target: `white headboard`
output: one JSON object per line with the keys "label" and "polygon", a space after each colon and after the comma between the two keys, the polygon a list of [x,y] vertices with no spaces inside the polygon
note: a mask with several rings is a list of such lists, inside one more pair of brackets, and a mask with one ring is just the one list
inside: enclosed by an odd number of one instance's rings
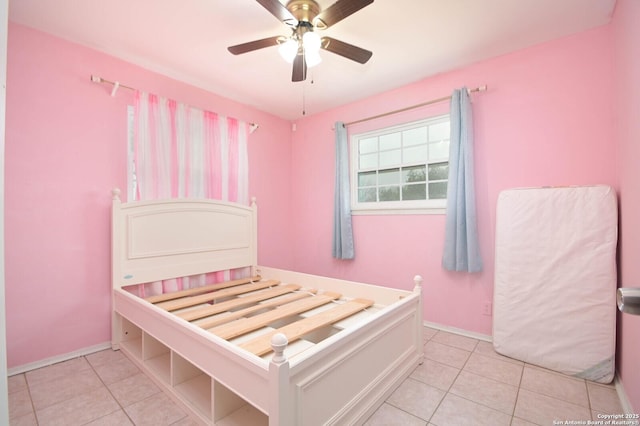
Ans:
{"label": "white headboard", "polygon": [[257,207],[253,199],[251,207],[223,201],[199,199],[177,199],[124,203],[119,199],[120,191],[114,188],[112,211],[112,278],[114,289],[125,286],[230,269],[255,266],[257,262]]}

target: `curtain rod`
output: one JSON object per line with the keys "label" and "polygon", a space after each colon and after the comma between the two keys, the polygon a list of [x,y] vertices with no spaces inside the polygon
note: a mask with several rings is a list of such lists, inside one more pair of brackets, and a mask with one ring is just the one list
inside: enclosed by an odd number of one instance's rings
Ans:
{"label": "curtain rod", "polygon": [[[111,96],[114,97],[116,93],[119,88],[123,88],[134,91],[138,89],[132,87],[120,84],[118,81],[110,81],[98,76],[91,75],[91,81],[95,83],[101,83],[110,84],[114,86],[111,92]],[[253,133],[254,131],[258,129],[259,125],[255,123],[249,123],[249,133]]]}
{"label": "curtain rod", "polygon": [[[345,122],[345,126],[347,126],[380,118],[391,115],[425,106],[445,101],[451,99],[451,96],[446,96],[421,103],[400,109],[391,111],[377,115],[369,117],[346,123]],[[483,85],[472,89],[468,89],[469,93],[487,91],[487,85]]]}

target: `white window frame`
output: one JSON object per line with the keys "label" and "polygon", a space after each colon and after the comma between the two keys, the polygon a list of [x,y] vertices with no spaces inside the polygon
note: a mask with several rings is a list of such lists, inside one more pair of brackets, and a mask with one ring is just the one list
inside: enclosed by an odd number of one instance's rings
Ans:
{"label": "white window frame", "polygon": [[[450,117],[448,113],[416,121],[379,129],[363,133],[351,135],[350,140],[351,204],[352,214],[357,215],[409,214],[445,214],[446,210],[446,199],[409,200],[405,201],[361,202],[358,201],[358,174],[361,170],[358,168],[359,156],[358,148],[360,140],[403,131],[415,128],[432,125],[444,121],[449,121]],[[448,149],[446,158],[442,157],[428,160],[427,164],[445,162],[449,162]],[[399,166],[407,166],[406,163]]]}

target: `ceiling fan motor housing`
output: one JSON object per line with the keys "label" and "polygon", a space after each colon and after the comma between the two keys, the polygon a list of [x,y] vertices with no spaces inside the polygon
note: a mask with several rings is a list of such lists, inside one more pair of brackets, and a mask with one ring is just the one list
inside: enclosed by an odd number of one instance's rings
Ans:
{"label": "ceiling fan motor housing", "polygon": [[300,22],[306,22],[311,23],[316,16],[320,13],[320,8],[317,2],[310,0],[292,0],[287,3],[286,7],[296,19]]}

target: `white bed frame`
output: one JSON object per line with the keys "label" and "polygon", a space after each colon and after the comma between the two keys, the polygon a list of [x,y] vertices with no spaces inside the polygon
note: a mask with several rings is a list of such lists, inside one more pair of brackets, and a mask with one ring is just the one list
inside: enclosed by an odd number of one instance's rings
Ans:
{"label": "white bed frame", "polygon": [[[406,291],[257,266],[257,209],[254,201],[251,207],[210,200],[168,200],[147,202],[121,203],[118,190],[114,190],[112,219],[113,313],[112,344],[135,363],[196,420],[204,424],[288,426],[330,424],[362,424],[423,359],[421,277],[416,277],[414,291]],[[283,334],[276,334],[271,340],[273,354],[258,356],[239,347],[237,342],[225,340],[156,306],[124,289],[125,286],[250,266],[253,273],[285,283],[295,283],[322,291],[341,292],[343,301],[355,297],[365,297],[374,301],[373,308],[341,321],[311,340],[289,344]]]}

